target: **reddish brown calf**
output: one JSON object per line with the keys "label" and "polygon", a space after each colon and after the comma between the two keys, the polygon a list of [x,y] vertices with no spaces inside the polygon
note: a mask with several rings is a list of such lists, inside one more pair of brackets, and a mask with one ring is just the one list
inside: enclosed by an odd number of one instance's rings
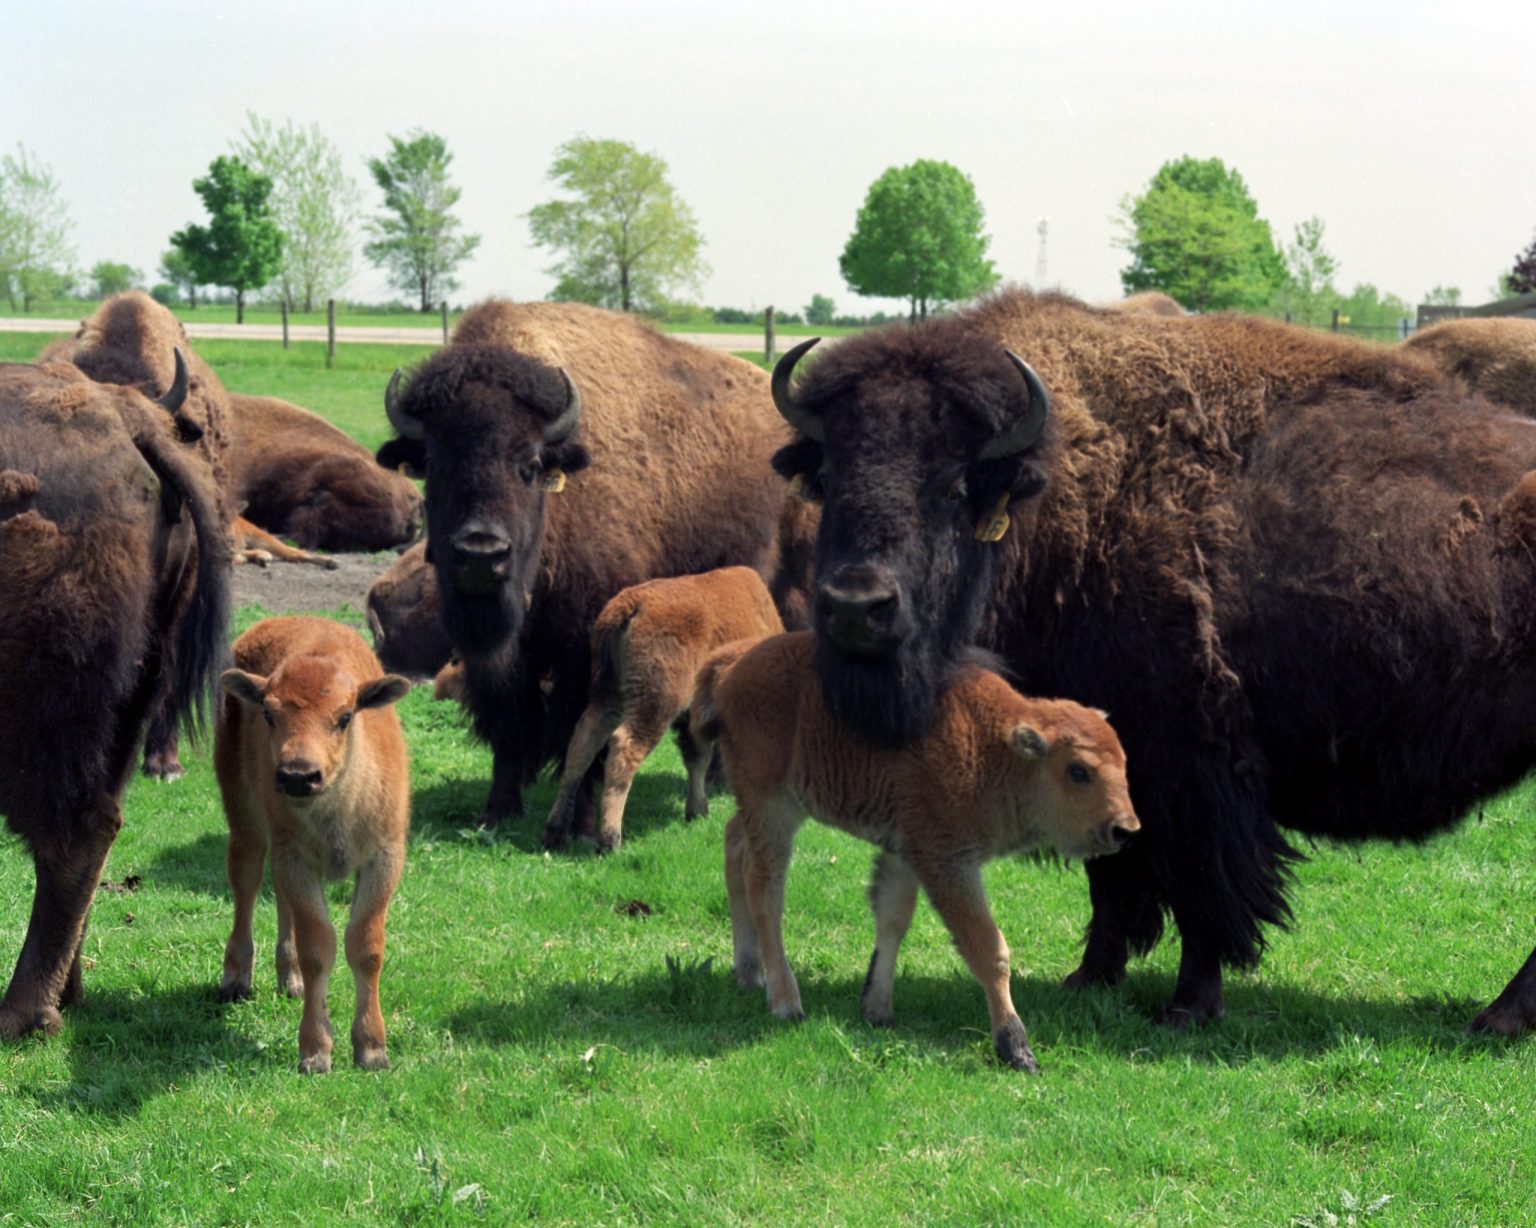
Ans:
{"label": "reddish brown calf", "polygon": [[1032,1072],[1038,1068],[1009,992],[1009,951],[985,900],[980,867],[1000,855],[1043,847],[1082,859],[1116,851],[1139,826],[1127,789],[1125,756],[1118,739],[1101,714],[1070,701],[1025,699],[993,672],[968,666],[942,695],[936,724],[928,737],[901,749],[880,748],[845,733],[825,708],[814,666],[815,636],[808,632],[774,637],[744,652],[732,645],[701,671],[692,716],[695,730],[717,735],[739,810],[725,829],[725,874],[732,918],[735,974],[744,988],[766,983],[768,1005],[781,1019],[803,1018],[800,994],[781,941],[785,880],[794,836],[808,811],[813,817],[880,846],[869,891],[878,935],[861,999],[865,1017],[876,1025],[893,1022],[892,991],[896,953],[912,919],[919,885],[930,898],[986,995],[995,1050],[1004,1064]]}
{"label": "reddish brown calf", "polygon": [[[563,847],[575,819],[578,785],[606,741],[608,746],[597,844],[606,852],[621,844],[623,812],[635,773],[689,703],[697,669],[714,649],[738,639],[757,638],[782,631],[782,624],[766,585],[753,569],[737,565],[700,574],[653,580],[623,589],[603,607],[592,630],[592,674],[588,705],[579,719],[565,757],[560,790],[546,822],[545,846]],[[690,764],[690,788],[685,814],[690,820],[708,812],[703,785],[704,765]]]}
{"label": "reddish brown calf", "polygon": [[269,846],[278,914],[277,980],[284,993],[305,999],[299,1037],[301,1073],[329,1072],[333,1042],[325,995],[337,948],[324,893],[324,881],[355,875],[356,885],[345,940],[346,957],[356,982],[356,1009],[352,1032],[354,1062],[365,1069],[387,1069],[385,1030],[378,997],[386,912],[403,867],[410,801],[406,747],[393,704],[411,688],[407,679],[385,674],[358,634],[327,619],[284,616],[259,622],[234,643],[235,668],[223,673],[224,699],[216,727],[215,762],[229,828],[227,867],[236,907],[233,930],[226,949],[220,999],[247,999],[252,991],[252,914]]}

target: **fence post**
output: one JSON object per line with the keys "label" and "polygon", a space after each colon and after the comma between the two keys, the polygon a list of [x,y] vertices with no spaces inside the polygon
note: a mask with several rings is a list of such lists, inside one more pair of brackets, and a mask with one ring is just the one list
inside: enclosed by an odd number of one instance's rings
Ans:
{"label": "fence post", "polygon": [[1292,311],[1287,310],[1284,314],[1284,323],[1289,325],[1293,323]]}
{"label": "fence post", "polygon": [[327,349],[326,366],[330,370],[334,364],[336,338],[335,311],[335,299],[327,299]]}
{"label": "fence post", "polygon": [[441,303],[441,317],[443,341],[446,345],[449,339],[449,308],[446,298]]}
{"label": "fence post", "polygon": [[282,348],[286,351],[289,347],[289,306],[286,297],[283,297],[281,301],[282,343]]}
{"label": "fence post", "polygon": [[1331,331],[1338,333],[1340,325],[1340,310],[1336,307],[1332,312]]}
{"label": "fence post", "polygon": [[773,306],[767,306],[765,313],[765,326],[764,359],[766,364],[771,365],[776,361],[775,310]]}
{"label": "fence post", "polygon": [[1409,321],[1407,317],[1401,317],[1399,323],[1399,340],[1405,340],[1409,334]]}

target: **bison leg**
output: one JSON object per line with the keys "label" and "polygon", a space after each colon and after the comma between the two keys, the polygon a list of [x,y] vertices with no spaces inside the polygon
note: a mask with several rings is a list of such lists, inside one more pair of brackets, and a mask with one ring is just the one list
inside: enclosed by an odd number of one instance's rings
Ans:
{"label": "bison leg", "polygon": [[1155,1015],[1156,1021],[1174,1030],[1218,1020],[1224,1016],[1223,974],[1220,958],[1214,947],[1204,940],[1202,931],[1180,916],[1180,909],[1177,903],[1174,907],[1175,920],[1179,923],[1182,945],[1179,969],[1174,992],[1170,999]]}
{"label": "bison leg", "polygon": [[754,989],[763,984],[760,946],[747,902],[745,879],[747,856],[745,829],[738,813],[724,827],[724,871],[732,924],[733,942],[733,968],[736,979],[743,988]]}
{"label": "bison leg", "polygon": [[761,951],[768,1006],[777,1017],[787,1020],[800,1020],[804,1013],[796,980],[786,958],[782,934],[786,879],[795,833],[804,818],[792,800],[781,796],[750,806],[743,804],[738,814],[745,837],[744,881],[746,902]]}
{"label": "bison leg", "polygon": [[51,840],[34,846],[36,884],[28,931],[10,984],[0,1004],[0,1036],[11,1040],[37,1028],[53,1035],[62,1024],[59,1006],[74,976],[88,912],[107,857],[123,820],[115,799],[103,794],[86,810],[79,827],[69,840]]}
{"label": "bison leg", "polygon": [[715,744],[690,726],[688,714],[684,713],[674,724],[677,735],[677,744],[687,775],[687,796],[685,804],[685,820],[690,822],[708,815],[708,795],[710,772],[716,761]]}
{"label": "bison leg", "polygon": [[170,782],[179,779],[184,775],[184,769],[179,759],[179,745],[176,721],[171,714],[171,703],[167,700],[157,705],[146,737],[142,771],[145,776]]}
{"label": "bison leg", "polygon": [[619,722],[620,713],[594,702],[584,710],[571,737],[562,769],[560,788],[547,818],[543,836],[545,848],[559,850],[567,845],[576,817],[579,795],[583,780],[602,747]]}
{"label": "bison leg", "polygon": [[300,1073],[329,1073],[333,1043],[332,1029],[326,1002],[329,977],[335,960],[336,942],[320,877],[293,851],[275,843],[271,857],[275,890],[287,899],[303,983],[303,1010],[299,1028]]}
{"label": "bison leg", "polygon": [[888,1026],[894,1022],[893,997],[893,979],[898,951],[913,918],[919,882],[909,863],[902,857],[882,850],[876,858],[869,890],[869,895],[876,926],[876,943],[861,996],[861,1005],[866,1021],[877,1026]]}
{"label": "bison leg", "polygon": [[1490,1033],[1512,1037],[1536,1028],[1536,950],[1531,955],[1494,1002],[1477,1015],[1468,1027],[1471,1033]]}
{"label": "bison leg", "polygon": [[600,852],[613,851],[621,845],[623,817],[633,780],[644,761],[664,737],[669,727],[671,714],[647,704],[614,730],[609,740],[603,783],[598,841]]}
{"label": "bison leg", "polygon": [[1123,981],[1131,947],[1143,952],[1152,948],[1161,930],[1161,917],[1148,867],[1140,850],[1135,845],[1113,857],[1094,859],[1086,864],[1092,914],[1087,930],[1084,955],[1080,967],[1065,980],[1068,987],[1112,986]]}
{"label": "bison leg", "polygon": [[491,787],[481,814],[477,821],[480,826],[496,828],[507,818],[521,818],[524,812],[521,790],[522,767],[518,757],[493,746],[493,763]]}
{"label": "bison leg", "polygon": [[1028,1042],[1027,1033],[1011,1002],[1009,949],[988,908],[978,864],[940,864],[932,866],[921,864],[914,865],[925,891],[948,928],[958,950],[985,992],[995,1052],[1002,1062],[1014,1069],[1038,1074],[1038,1064]]}
{"label": "bison leg", "polygon": [[356,996],[355,1012],[351,1035],[355,1065],[364,1069],[388,1069],[385,1028],[379,1001],[378,987],[385,946],[385,917],[402,869],[403,850],[383,850],[359,871],[345,939],[346,958],[354,977]]}

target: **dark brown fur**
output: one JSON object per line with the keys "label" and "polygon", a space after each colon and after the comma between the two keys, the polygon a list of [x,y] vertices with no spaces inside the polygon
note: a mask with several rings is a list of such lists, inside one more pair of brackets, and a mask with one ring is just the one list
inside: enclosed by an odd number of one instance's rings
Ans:
{"label": "dark brown fur", "polygon": [[366,598],[366,613],[375,651],[386,668],[416,678],[428,678],[447,665],[454,651],[442,619],[441,604],[434,568],[426,560],[426,542],[419,542],[407,550],[371,585]]}
{"label": "dark brown fur", "polygon": [[1471,317],[1444,321],[1414,333],[1403,343],[1405,349],[1428,360],[1441,370],[1464,381],[1470,389],[1529,417],[1536,418],[1536,320],[1509,317],[1491,318]]}

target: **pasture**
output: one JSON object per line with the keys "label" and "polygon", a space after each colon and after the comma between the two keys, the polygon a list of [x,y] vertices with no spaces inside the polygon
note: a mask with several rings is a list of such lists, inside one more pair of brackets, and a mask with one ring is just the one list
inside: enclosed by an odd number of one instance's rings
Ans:
{"label": "pasture", "polygon": [[[1529,1142],[1536,1045],[1465,1037],[1464,1024],[1508,979],[1536,941],[1529,785],[1492,802],[1454,834],[1421,847],[1319,847],[1297,873],[1295,932],[1276,933],[1260,973],[1230,978],[1224,1023],[1180,1034],[1147,1022],[1171,988],[1178,940],[1168,940],[1116,990],[1071,994],[1059,982],[1075,965],[1089,904],[1080,868],[1009,860],[988,867],[987,893],[1014,954],[1013,995],[1044,1072],[1030,1079],[996,1065],[977,987],[929,907],[921,905],[896,973],[896,1028],[870,1029],[857,1010],[873,934],[864,892],[870,848],[817,826],[803,828],[789,880],[785,933],[809,1018],[786,1026],[732,982],[720,835],[730,799],[715,797],[709,818],[685,825],[681,762],[669,743],[643,768],[628,802],[625,846],[611,857],[544,854],[538,840],[555,782],[531,790],[526,818],[493,835],[470,828],[489,780],[490,754],[467,739],[453,710],[418,688],[399,707],[413,755],[414,820],[406,870],[390,914],[382,993],[393,1071],[354,1071],[343,1025],[333,1075],[297,1075],[297,1006],[273,990],[271,890],[258,906],[256,997],[224,1006],[214,996],[232,912],[224,872],[224,825],[206,746],[187,755],[188,777],[169,786],[136,779],[85,941],[86,995],[57,1037],[0,1047],[0,1223],[894,1223],[1514,1225],[1536,1221],[1536,1154]],[[426,350],[346,345],[327,372],[322,347],[203,341],[197,348],[232,389],[283,396],[324,414],[371,447],[385,436],[381,391],[389,371]],[[31,901],[31,862],[10,837],[0,858],[0,940],[13,958]],[[33,358],[43,338],[0,334],[0,359]],[[351,1017],[351,977],[332,978],[332,1018]],[[338,923],[351,885],[329,892]],[[269,611],[241,609],[233,633]]]}

